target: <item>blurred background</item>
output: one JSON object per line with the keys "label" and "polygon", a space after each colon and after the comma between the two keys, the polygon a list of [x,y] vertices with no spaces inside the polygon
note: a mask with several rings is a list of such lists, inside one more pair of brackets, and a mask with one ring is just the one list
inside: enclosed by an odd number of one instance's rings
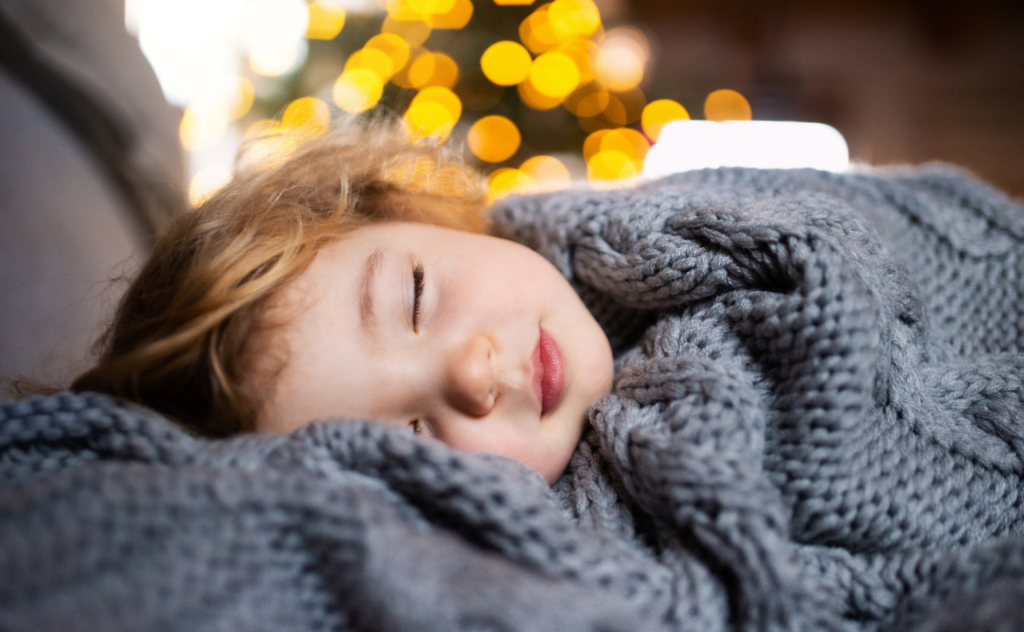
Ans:
{"label": "blurred background", "polygon": [[[591,162],[601,143],[585,148],[586,137],[601,129],[633,128],[656,140],[640,119],[648,103],[669,99],[683,108],[665,111],[649,108],[651,117],[811,121],[831,124],[846,138],[852,161],[877,164],[946,160],[965,166],[996,185],[1017,195],[1024,193],[1024,122],[1024,3],[1001,0],[868,0],[857,2],[781,0],[562,0],[552,3],[500,0],[321,0],[190,0],[135,0],[128,0],[127,27],[138,35],[169,99],[187,110],[181,138],[191,154],[194,198],[224,179],[240,137],[262,131],[297,98],[317,97],[283,124],[305,124],[309,118],[376,104],[404,114],[418,133],[466,137],[481,118],[469,145],[487,171],[518,167],[535,155],[555,155],[573,178],[610,179],[629,176],[642,167],[644,146],[632,133],[609,144],[634,161]],[[715,111],[707,111],[709,95],[728,97]],[[446,118],[438,107],[447,97],[454,105]],[[527,176],[558,178],[527,168]]]}
{"label": "blurred background", "polygon": [[962,166],[1014,196],[1024,196],[1024,2],[1006,0],[557,0],[84,0],[69,5],[58,0],[0,0],[0,206],[0,378],[22,375],[60,385],[77,372],[123,286],[105,284],[106,279],[130,274],[166,219],[207,197],[231,177],[242,142],[253,144],[247,160],[270,164],[290,154],[290,137],[320,135],[339,119],[382,108],[402,117],[409,136],[429,143],[451,138],[488,177],[491,197],[589,180],[604,186],[625,185],[642,171],[665,123],[677,120],[819,122],[833,127],[853,163],[876,165],[942,160]]}

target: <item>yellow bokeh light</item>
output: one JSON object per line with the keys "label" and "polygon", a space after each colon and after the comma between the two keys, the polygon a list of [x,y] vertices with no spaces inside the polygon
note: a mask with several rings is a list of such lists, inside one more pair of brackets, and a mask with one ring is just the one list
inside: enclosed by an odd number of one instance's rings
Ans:
{"label": "yellow bokeh light", "polygon": [[580,74],[580,84],[587,84],[594,80],[595,76],[594,64],[599,48],[593,41],[582,39],[576,39],[568,42],[557,49],[571,58],[575,63]]}
{"label": "yellow bokeh light", "polygon": [[451,57],[443,53],[433,53],[427,52],[420,55],[411,63],[408,73],[408,80],[413,87],[420,88],[435,86],[450,88],[457,82],[459,74],[458,66]]}
{"label": "yellow bokeh light", "polygon": [[379,50],[388,56],[391,61],[392,70],[391,74],[403,68],[408,63],[410,55],[410,48],[408,43],[398,35],[391,33],[383,33],[370,38],[365,45],[363,50]]}
{"label": "yellow bokeh light", "polygon": [[598,8],[592,0],[555,0],[551,5],[548,12],[549,22],[561,41],[579,37],[588,37],[594,33],[601,24],[600,14]]}
{"label": "yellow bokeh light", "polygon": [[589,135],[584,142],[583,151],[583,156],[585,161],[589,161],[591,157],[601,150],[601,141],[606,134],[612,130],[606,129],[601,129]]}
{"label": "yellow bokeh light", "polygon": [[638,131],[628,128],[612,129],[601,138],[599,153],[613,151],[628,156],[634,163],[635,170],[638,174],[642,170],[643,162],[649,149],[649,144],[645,136]]}
{"label": "yellow bokeh light", "polygon": [[649,54],[649,45],[642,33],[633,28],[621,27],[607,32],[600,45],[595,64],[596,77],[612,91],[623,92],[636,87],[643,80],[644,70]]}
{"label": "yellow bokeh light", "polygon": [[518,169],[505,168],[496,170],[489,176],[488,181],[487,201],[490,203],[507,196],[516,193],[528,192],[536,188],[537,183],[530,175]]}
{"label": "yellow bokeh light", "polygon": [[592,181],[608,181],[625,179],[635,177],[638,173],[635,162],[627,155],[615,150],[602,150],[593,155],[587,162],[587,178]]}
{"label": "yellow bokeh light", "polygon": [[446,13],[454,8],[455,0],[401,0],[408,8],[412,13],[425,16],[429,16]]}
{"label": "yellow bokeh light", "polygon": [[548,190],[566,187],[571,183],[571,178],[568,170],[560,160],[551,156],[539,155],[527,160],[520,166],[520,170],[532,177],[541,189]]}
{"label": "yellow bokeh light", "polygon": [[458,96],[448,88],[437,86],[426,88],[419,92],[412,100],[410,107],[418,103],[429,101],[437,103],[447,109],[451,115],[453,122],[457,121],[461,117],[462,109],[462,104]]}
{"label": "yellow bokeh light", "polygon": [[420,47],[410,48],[408,60],[402,68],[395,72],[391,79],[393,83],[403,88],[415,88],[410,81],[408,75],[413,63],[423,54],[428,54],[428,51]]}
{"label": "yellow bokeh light", "polygon": [[447,139],[457,120],[446,106],[436,101],[425,100],[411,104],[404,117],[406,128],[411,137],[416,139],[434,136],[441,142]]}
{"label": "yellow bokeh light", "polygon": [[704,108],[705,118],[710,121],[752,120],[752,110],[746,98],[737,91],[726,89],[720,89],[709,94],[705,101]]}
{"label": "yellow bokeh light", "polygon": [[517,85],[517,91],[522,101],[528,106],[534,109],[541,110],[551,109],[561,104],[565,99],[546,96],[536,90],[529,78]]}
{"label": "yellow bokeh light", "polygon": [[431,25],[421,20],[398,20],[389,15],[384,21],[381,30],[382,33],[389,33],[397,35],[403,39],[411,46],[419,46],[428,38],[432,30]]}
{"label": "yellow bokeh light", "polygon": [[548,13],[550,5],[545,3],[521,22],[519,30],[520,39],[527,48],[534,54],[540,54],[557,48],[561,42],[549,20]]}
{"label": "yellow bokeh light", "polygon": [[578,117],[595,117],[605,110],[608,105],[610,96],[607,90],[596,82],[592,82],[581,86],[571,93],[565,102],[566,109]]}
{"label": "yellow bokeh light", "polygon": [[383,88],[383,83],[378,75],[368,70],[362,68],[343,72],[335,83],[332,96],[335,103],[341,109],[351,113],[356,113],[364,111],[374,106],[381,99]]}
{"label": "yellow bokeh light", "polygon": [[508,6],[529,5],[533,4],[534,0],[494,0],[494,4],[501,6]]}
{"label": "yellow bokeh light", "polygon": [[331,40],[339,34],[344,26],[346,14],[344,8],[330,1],[315,0],[308,5],[309,18],[305,36],[310,39]]}
{"label": "yellow bokeh light", "polygon": [[677,102],[669,99],[660,99],[647,104],[643,111],[641,121],[644,132],[652,142],[657,142],[661,130],[667,123],[677,120],[689,120],[690,116],[684,107]]}
{"label": "yellow bokeh light", "polygon": [[423,21],[429,18],[429,13],[425,12],[422,8],[415,3],[408,0],[386,0],[385,7],[389,17],[402,21]]}
{"label": "yellow bokeh light", "polygon": [[232,175],[230,171],[223,167],[208,167],[197,172],[190,181],[189,190],[189,197],[193,208],[198,207],[227,183],[231,180]]}
{"label": "yellow bokeh light", "polygon": [[570,56],[558,51],[552,51],[541,55],[533,61],[529,71],[529,78],[532,85],[544,96],[563,99],[579,86],[580,74],[578,68]]}
{"label": "yellow bokeh light", "polygon": [[292,102],[284,111],[281,124],[283,128],[300,133],[305,136],[317,137],[323,135],[330,127],[330,111],[326,103],[314,97],[303,97]]}
{"label": "yellow bokeh light", "polygon": [[521,136],[517,126],[512,121],[505,117],[497,115],[490,115],[480,119],[470,128],[467,139],[470,148],[474,155],[486,162],[501,162],[513,156],[520,146]]}
{"label": "yellow bokeh light", "polygon": [[375,48],[365,48],[356,51],[347,59],[343,70],[348,71],[359,69],[363,69],[372,72],[380,78],[382,84],[387,82],[394,73],[394,65],[390,56],[382,50]]}
{"label": "yellow bokeh light", "polygon": [[505,40],[491,45],[484,53],[481,58],[481,68],[486,77],[497,85],[508,86],[515,85],[523,81],[529,75],[532,59],[528,50],[516,42]]}
{"label": "yellow bokeh light", "polygon": [[474,8],[471,0],[457,0],[451,9],[444,13],[433,15],[432,25],[436,29],[460,29],[466,26],[473,14]]}

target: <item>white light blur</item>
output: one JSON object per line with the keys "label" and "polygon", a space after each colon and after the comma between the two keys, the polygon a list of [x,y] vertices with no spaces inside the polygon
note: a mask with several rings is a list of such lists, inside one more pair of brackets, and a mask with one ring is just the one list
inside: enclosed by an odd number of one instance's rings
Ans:
{"label": "white light blur", "polygon": [[836,172],[846,171],[849,167],[848,143],[834,127],[819,123],[764,121],[676,121],[666,125],[662,130],[658,141],[647,154],[644,167],[644,175],[651,178],[688,170],[726,166],[785,169],[810,168]]}
{"label": "white light blur", "polygon": [[240,27],[245,4],[245,0],[135,0],[140,47],[153,67],[166,97],[173,104],[183,106],[196,94],[205,88],[238,74],[239,68]]}
{"label": "white light blur", "polygon": [[249,0],[245,13],[244,36],[245,45],[250,57],[250,65],[257,73],[270,76],[276,76],[286,73],[304,60],[306,52],[304,35],[308,24],[308,10],[306,0]]}
{"label": "white light blur", "polygon": [[330,3],[340,7],[349,12],[360,13],[371,13],[385,9],[386,4],[386,0],[329,0]]}

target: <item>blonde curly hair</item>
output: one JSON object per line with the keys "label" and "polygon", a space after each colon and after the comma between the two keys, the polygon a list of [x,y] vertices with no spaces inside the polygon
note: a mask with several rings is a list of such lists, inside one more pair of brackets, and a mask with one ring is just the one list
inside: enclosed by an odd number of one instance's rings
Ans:
{"label": "blonde curly hair", "polygon": [[[378,119],[366,125],[343,127],[315,140],[277,137],[277,145],[298,144],[292,156],[274,165],[253,165],[240,170],[233,180],[197,208],[178,217],[164,233],[122,299],[113,320],[100,342],[101,354],[97,364],[74,380],[71,390],[103,392],[149,406],[201,435],[224,436],[252,430],[263,403],[261,394],[276,370],[267,368],[267,331],[276,326],[268,316],[267,306],[284,287],[309,267],[320,249],[362,226],[387,221],[416,221],[476,232],[486,230],[484,178],[461,162],[451,149],[411,142],[393,120]],[[251,160],[263,138],[241,155]]]}

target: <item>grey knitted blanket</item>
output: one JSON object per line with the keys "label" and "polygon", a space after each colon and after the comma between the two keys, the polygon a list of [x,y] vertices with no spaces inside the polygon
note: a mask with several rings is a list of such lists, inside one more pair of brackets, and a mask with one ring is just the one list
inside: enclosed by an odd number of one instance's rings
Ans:
{"label": "grey knitted blanket", "polygon": [[948,167],[857,175],[729,169],[686,173],[623,190],[566,192],[505,200],[496,211],[497,232],[536,248],[570,278],[609,334],[617,355],[615,391],[591,410],[592,425],[562,478],[550,489],[537,475],[504,458],[467,454],[381,425],[347,421],[315,424],[286,437],[252,436],[214,442],[189,436],[153,412],[96,395],[60,395],[0,405],[0,630],[125,630],[1007,630],[1024,628],[1024,208]]}

